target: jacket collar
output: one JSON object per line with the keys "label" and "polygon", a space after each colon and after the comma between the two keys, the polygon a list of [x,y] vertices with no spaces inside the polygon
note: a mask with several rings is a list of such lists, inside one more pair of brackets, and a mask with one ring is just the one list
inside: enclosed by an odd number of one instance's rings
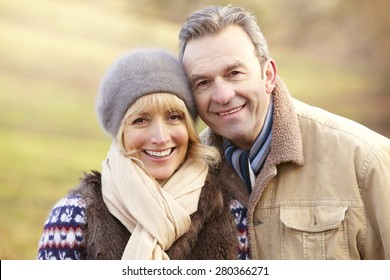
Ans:
{"label": "jacket collar", "polygon": [[296,165],[301,166],[304,164],[303,150],[301,133],[298,118],[294,108],[293,101],[283,81],[278,76],[275,88],[273,92],[274,100],[274,111],[272,132],[273,136],[270,153],[268,157],[268,164],[274,165],[278,165],[282,163],[289,162],[295,163]]}

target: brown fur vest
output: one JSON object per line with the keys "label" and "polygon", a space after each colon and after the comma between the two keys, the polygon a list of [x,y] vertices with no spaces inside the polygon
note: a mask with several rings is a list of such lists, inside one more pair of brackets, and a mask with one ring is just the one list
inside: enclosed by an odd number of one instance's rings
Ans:
{"label": "brown fur vest", "polygon": [[[190,228],[183,236],[176,240],[167,253],[171,259],[187,259],[191,260],[202,259],[237,259],[238,250],[237,247],[237,231],[231,214],[229,210],[229,200],[223,195],[222,190],[214,176],[210,174],[206,181],[201,193],[197,211],[191,215],[191,224]],[[87,222],[84,229],[86,244],[86,259],[120,259],[131,234],[108,210],[103,200],[101,190],[101,173],[94,171],[85,175],[78,187],[71,191],[71,193],[81,195],[86,202],[86,212]]]}

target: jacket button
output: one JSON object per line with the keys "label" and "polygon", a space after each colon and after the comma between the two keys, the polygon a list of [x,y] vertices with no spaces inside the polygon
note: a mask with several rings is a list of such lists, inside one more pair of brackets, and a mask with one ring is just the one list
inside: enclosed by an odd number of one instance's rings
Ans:
{"label": "jacket button", "polygon": [[253,224],[255,226],[262,224],[264,223],[262,221],[258,219],[254,219]]}

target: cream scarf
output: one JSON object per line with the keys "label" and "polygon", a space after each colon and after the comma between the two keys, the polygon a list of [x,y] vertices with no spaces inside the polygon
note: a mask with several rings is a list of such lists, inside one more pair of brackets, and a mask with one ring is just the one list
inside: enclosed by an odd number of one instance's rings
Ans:
{"label": "cream scarf", "polygon": [[182,165],[162,187],[135,162],[122,154],[115,143],[112,143],[106,159],[102,164],[102,187],[103,199],[111,214],[116,218],[132,233],[121,259],[146,260],[158,260],[169,259],[165,251],[170,248],[174,241],[184,234],[190,227],[190,214],[194,213],[197,209],[200,193],[207,175],[208,166],[189,159]]}

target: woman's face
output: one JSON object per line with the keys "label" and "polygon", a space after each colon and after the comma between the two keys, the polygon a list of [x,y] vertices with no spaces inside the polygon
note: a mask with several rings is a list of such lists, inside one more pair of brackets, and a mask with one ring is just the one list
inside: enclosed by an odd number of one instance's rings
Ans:
{"label": "woman's face", "polygon": [[146,170],[160,183],[170,177],[178,169],[185,159],[188,148],[189,138],[188,132],[183,114],[175,111],[171,112],[163,112],[159,110],[155,110],[155,112],[145,113],[139,113],[130,115],[125,122],[124,127],[124,145],[127,151],[137,150],[131,155],[142,161]]}

